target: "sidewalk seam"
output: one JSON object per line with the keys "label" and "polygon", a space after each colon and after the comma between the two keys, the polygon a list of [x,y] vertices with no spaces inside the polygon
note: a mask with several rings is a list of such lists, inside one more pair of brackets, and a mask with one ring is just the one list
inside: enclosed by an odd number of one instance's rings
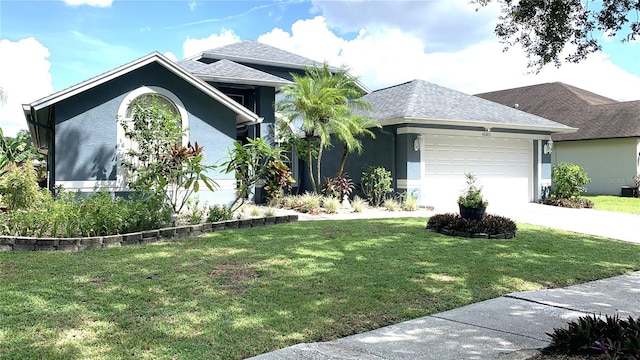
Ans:
{"label": "sidewalk seam", "polygon": [[555,308],[572,311],[588,314],[599,315],[592,312],[579,309],[574,309],[574,308],[557,305],[550,304],[530,299],[518,297],[519,296],[508,294],[502,296],[504,297],[527,302],[545,306]]}
{"label": "sidewalk seam", "polygon": [[540,341],[548,341],[545,339],[539,339],[539,338],[526,335],[507,331],[502,330],[480,325],[469,323],[463,321],[437,316],[437,314],[433,315],[429,315],[431,317],[442,320],[450,321],[452,322],[461,324],[475,327],[489,330],[501,333],[513,335],[527,338]]}

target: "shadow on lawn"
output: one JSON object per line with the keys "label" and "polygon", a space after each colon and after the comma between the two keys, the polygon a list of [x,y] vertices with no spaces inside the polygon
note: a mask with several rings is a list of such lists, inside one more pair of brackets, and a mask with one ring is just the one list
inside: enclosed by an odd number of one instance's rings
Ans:
{"label": "shadow on lawn", "polygon": [[[517,291],[564,285],[622,273],[640,267],[640,260],[630,252],[634,245],[529,226],[520,226],[518,237],[508,240],[473,239],[449,237],[424,230],[425,219],[308,222],[209,234],[196,238],[156,244],[71,253],[0,254],[11,274],[3,272],[0,284],[0,314],[7,322],[9,331],[1,338],[0,354],[26,358],[98,357],[103,358],[244,358],[301,342],[326,341]],[[49,334],[50,338],[39,338],[41,333]]]}

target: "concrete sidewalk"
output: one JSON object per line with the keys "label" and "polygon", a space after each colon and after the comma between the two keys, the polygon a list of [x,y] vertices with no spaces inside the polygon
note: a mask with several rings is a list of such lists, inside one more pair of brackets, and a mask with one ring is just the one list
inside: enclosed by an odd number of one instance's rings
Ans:
{"label": "concrete sidewalk", "polygon": [[589,314],[603,314],[640,317],[640,271],[631,274],[558,289],[515,293],[448,311],[328,342],[297,345],[251,358],[255,360],[274,360],[278,359],[315,360],[366,359],[376,360],[407,359],[525,359],[538,353],[535,349],[547,346],[550,338],[545,334],[556,328],[566,327],[567,321]]}

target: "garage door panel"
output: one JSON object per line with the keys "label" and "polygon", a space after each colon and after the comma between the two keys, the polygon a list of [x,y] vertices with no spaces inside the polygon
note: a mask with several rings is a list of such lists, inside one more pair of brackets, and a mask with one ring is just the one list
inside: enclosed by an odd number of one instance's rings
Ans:
{"label": "garage door panel", "polygon": [[518,202],[528,202],[530,198],[530,192],[532,148],[531,140],[476,137],[425,135],[425,144],[421,153],[424,171],[423,178],[422,201],[423,205],[435,205],[444,204],[450,206],[455,203],[458,197],[465,188],[464,174],[470,172],[476,174],[485,196],[489,202],[494,204]]}

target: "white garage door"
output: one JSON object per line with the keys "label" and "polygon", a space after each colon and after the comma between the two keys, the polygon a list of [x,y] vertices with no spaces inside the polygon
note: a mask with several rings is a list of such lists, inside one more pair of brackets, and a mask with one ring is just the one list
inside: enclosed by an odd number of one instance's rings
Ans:
{"label": "white garage door", "polygon": [[489,136],[475,137],[440,135],[424,135],[421,153],[422,165],[422,204],[434,206],[441,208],[455,208],[457,199],[465,187],[464,173],[471,172],[477,176],[478,182],[482,187],[484,196],[489,202],[489,212],[492,205],[496,207],[516,203],[523,203],[531,201],[532,177],[532,140],[490,137]]}

